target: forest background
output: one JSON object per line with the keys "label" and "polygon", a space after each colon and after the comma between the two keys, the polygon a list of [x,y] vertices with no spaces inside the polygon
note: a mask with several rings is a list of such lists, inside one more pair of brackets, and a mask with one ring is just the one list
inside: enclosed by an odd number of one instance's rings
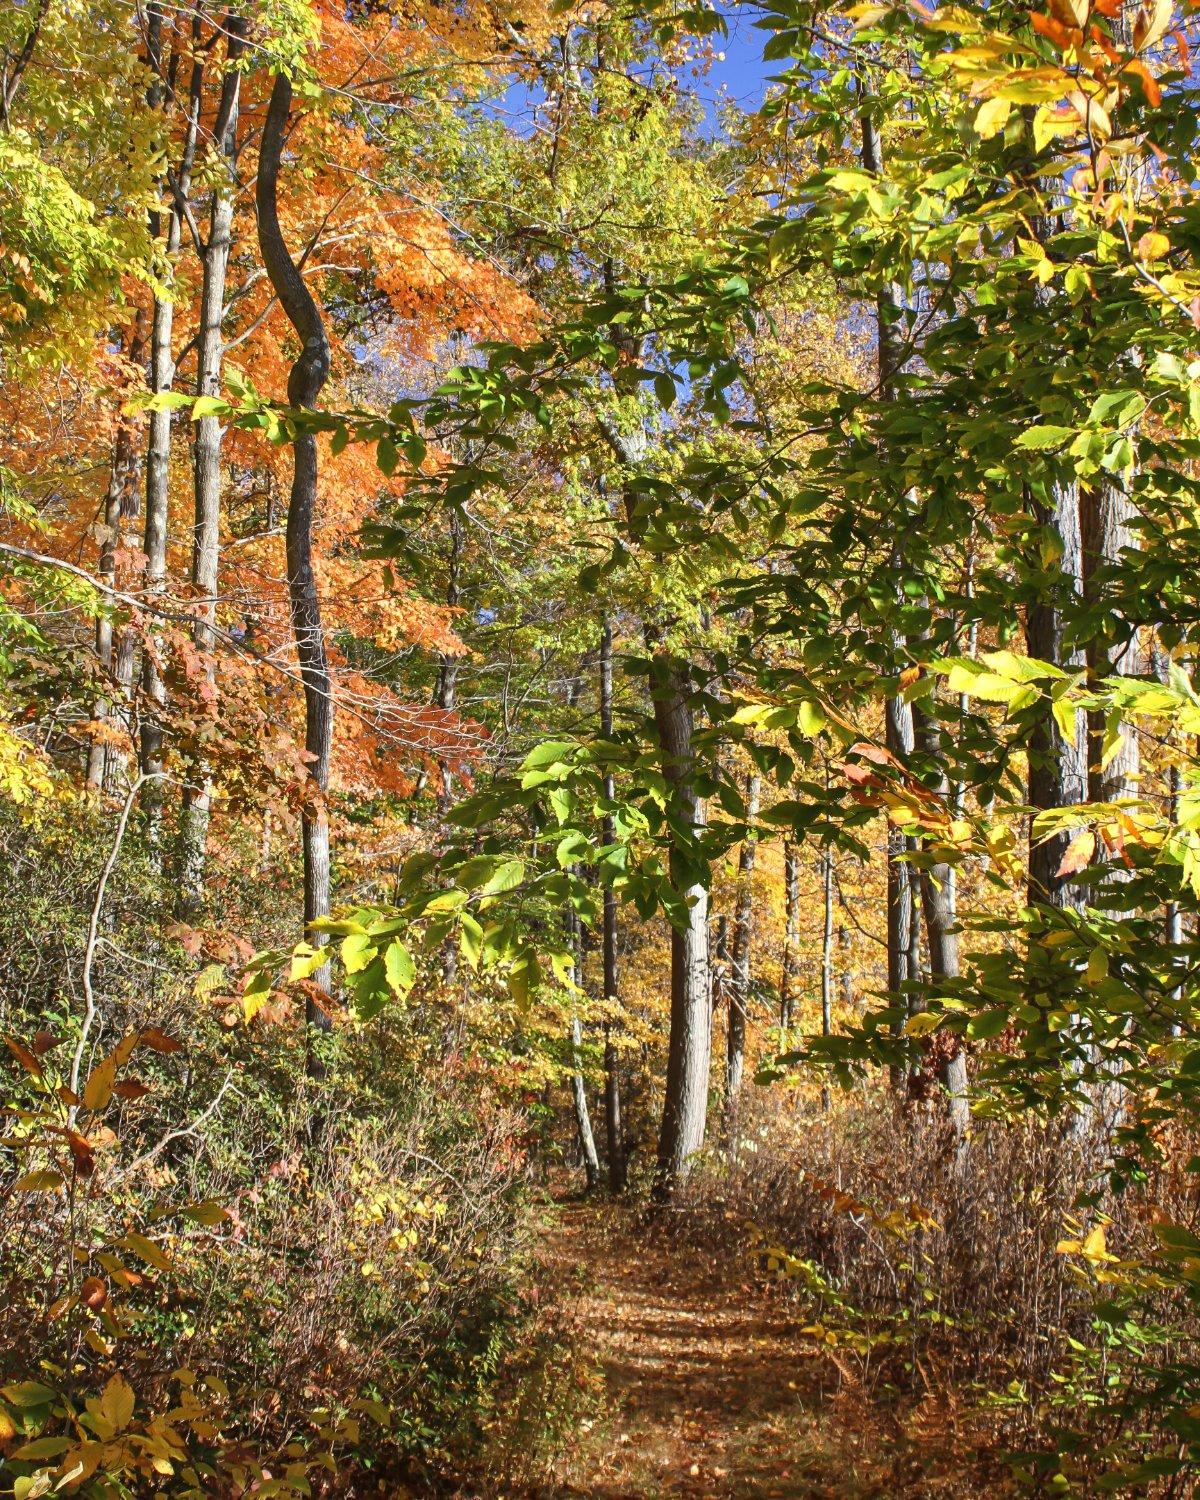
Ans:
{"label": "forest background", "polygon": [[1193,13],[1166,0],[964,5],[362,3],[24,0],[0,10],[0,796],[5,1131],[0,1147],[0,1455],[13,1495],[530,1493],[552,1483],[598,1400],[593,1372],[546,1304],[544,1200],[566,1177],[682,1261],[713,1255],[803,1311],[797,1339],[889,1410],[929,1398],[972,1414],[946,1441],[964,1493],[992,1493],[991,1461],[1033,1492],[1188,1494],[1200,1457],[1197,960],[1200,313]]}

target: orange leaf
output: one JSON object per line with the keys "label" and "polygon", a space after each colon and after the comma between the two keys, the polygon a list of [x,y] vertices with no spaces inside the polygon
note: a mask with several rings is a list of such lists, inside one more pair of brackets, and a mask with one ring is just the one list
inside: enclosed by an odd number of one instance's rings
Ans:
{"label": "orange leaf", "polygon": [[1051,16],[1036,13],[1031,16],[1032,27],[1036,32],[1052,41],[1062,50],[1066,50],[1070,43],[1069,30],[1058,20]]}
{"label": "orange leaf", "polygon": [[1070,842],[1055,873],[1060,877],[1078,873],[1090,863],[1096,847],[1096,837],[1093,831],[1086,830],[1076,835]]}
{"label": "orange leaf", "polygon": [[80,1289],[80,1296],[85,1305],[93,1309],[97,1309],[103,1306],[108,1297],[108,1290],[103,1280],[95,1276],[89,1276],[83,1282]]}
{"label": "orange leaf", "polygon": [[1162,96],[1160,85],[1148,68],[1140,59],[1131,59],[1127,64],[1127,70],[1137,76],[1141,82],[1148,103],[1153,107],[1157,107],[1161,104]]}

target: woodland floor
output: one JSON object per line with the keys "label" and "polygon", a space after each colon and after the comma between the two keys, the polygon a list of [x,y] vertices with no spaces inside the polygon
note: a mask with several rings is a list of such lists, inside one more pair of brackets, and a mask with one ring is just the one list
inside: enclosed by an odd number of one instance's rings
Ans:
{"label": "woodland floor", "polygon": [[1009,1477],[983,1436],[945,1394],[904,1400],[864,1388],[845,1357],[804,1335],[805,1309],[760,1278],[750,1257],[720,1256],[675,1243],[610,1203],[564,1202],[549,1217],[542,1251],[549,1279],[560,1288],[565,1318],[589,1358],[594,1353],[603,1387],[597,1418],[581,1423],[557,1465],[554,1480],[531,1491],[540,1499],[652,1497],[831,1497],[968,1497],[1012,1494]]}

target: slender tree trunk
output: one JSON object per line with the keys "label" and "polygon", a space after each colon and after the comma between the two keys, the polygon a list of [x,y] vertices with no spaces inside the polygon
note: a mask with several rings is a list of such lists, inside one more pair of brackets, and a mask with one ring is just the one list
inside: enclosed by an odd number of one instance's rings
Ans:
{"label": "slender tree trunk", "polygon": [[[822,851],[823,917],[821,976],[822,1034],[826,1039],[832,1035],[833,941],[834,871],[832,846],[827,844]],[[822,1089],[822,1107],[827,1113],[831,1106],[830,1090],[827,1082]]]}
{"label": "slender tree trunk", "polygon": [[[160,599],[166,588],[172,417],[169,410],[150,411],[147,444],[144,549],[146,557],[145,592],[150,603]],[[142,672],[141,768],[145,783],[143,806],[151,844],[159,841],[163,795],[162,784],[165,694],[155,641],[156,633],[152,624],[148,629]],[[166,219],[165,252],[170,275],[179,252],[183,219],[179,200],[187,195],[196,143],[203,81],[203,63],[198,57],[192,68],[186,131],[177,182],[178,196],[173,195]],[[155,396],[171,390],[175,374],[173,351],[173,305],[170,287],[154,300],[151,340],[150,389]],[[151,68],[156,78],[163,76],[154,21],[161,23],[160,6],[151,5]],[[165,105],[172,104],[170,83],[166,83]],[[159,234],[161,225],[156,221],[151,228]]]}
{"label": "slender tree trunk", "polygon": [[[671,931],[671,1016],[665,1098],[659,1139],[653,1196],[658,1203],[669,1202],[686,1180],[705,1138],[711,1043],[711,1019],[709,995],[708,887],[688,869],[687,851],[672,852],[672,875],[688,905],[687,918]],[[654,657],[652,693],[664,774],[671,788],[677,821],[692,835],[701,832],[706,813],[691,781],[695,763],[690,685],[686,670],[664,653]]]}
{"label": "slender tree trunk", "polygon": [[[609,1186],[613,1193],[623,1192],[627,1182],[627,1162],[623,1129],[619,1054],[614,1039],[614,1012],[619,1002],[617,944],[618,932],[617,899],[615,892],[606,887],[603,894],[602,937],[603,994],[605,1005],[604,1038],[605,1094],[605,1121]],[[610,616],[605,614],[602,625],[600,647],[600,730],[602,739],[610,741],[613,733],[613,636]],[[612,812],[606,812],[603,821],[604,845],[612,845],[616,838],[615,821]],[[610,806],[615,801],[615,781],[610,768],[604,776],[604,798]]]}
{"label": "slender tree trunk", "polygon": [[[196,396],[219,396],[224,349],[223,322],[236,190],[234,171],[241,76],[235,65],[244,48],[245,20],[231,13],[226,19],[227,59],[214,133],[223,175],[213,187],[207,240],[203,249],[200,322],[197,334]],[[218,417],[203,414],[196,423],[194,459],[194,520],[191,579],[197,598],[193,638],[206,663],[205,670],[209,685],[215,685],[215,630],[219,567],[222,429]],[[199,764],[183,791],[179,836],[179,905],[185,914],[203,905],[206,860],[212,789],[207,766]]]}
{"label": "slender tree trunk", "polygon": [[[463,544],[462,521],[457,511],[450,511],[450,549],[448,563],[446,602],[452,609],[459,604],[461,589],[460,579]],[[456,689],[460,660],[458,656],[441,655],[435,695],[436,706],[447,712],[453,711],[456,705]],[[449,761],[439,761],[440,784],[437,804],[444,815],[451,803],[453,779]]]}
{"label": "slender tree trunk", "polygon": [[[889,825],[887,833],[887,939],[889,991],[899,994],[904,983],[920,981],[919,934],[913,953],[917,916],[911,872],[902,859],[907,847],[904,834]],[[898,339],[903,298],[899,286],[888,284],[879,290],[876,308],[876,331],[879,397],[885,401],[894,399],[894,384],[903,358]],[[906,767],[913,751],[914,733],[910,706],[898,694],[885,703],[885,742],[892,755]],[[882,148],[878,126],[866,110],[860,116],[861,145],[860,156],[864,169],[873,175],[883,176]],[[898,594],[904,571],[904,560],[897,546],[890,557]],[[904,1081],[896,1069],[892,1081],[899,1084]]]}
{"label": "slender tree trunk", "polygon": [[[586,1082],[582,1068],[583,1038],[582,1024],[573,999],[571,1019],[572,1089],[573,1105],[581,1156],[585,1171],[587,1191],[591,1192],[598,1186],[600,1179],[600,1166],[587,1097]],[[583,977],[582,933],[579,921],[573,912],[567,912],[568,935],[574,955],[574,982],[582,991]]]}
{"label": "slender tree trunk", "polygon": [[[137,504],[136,497],[140,466],[136,426],[131,418],[120,415],[114,439],[104,518],[105,532],[98,565],[98,576],[110,586],[116,585],[117,551],[122,539],[123,523]],[[110,732],[118,728],[121,693],[117,672],[120,634],[115,628],[112,615],[106,611],[96,622],[95,647],[100,670],[114,690],[99,696],[94,709],[95,720]],[[102,733],[94,739],[89,749],[85,782],[91,790],[117,790],[127,759],[125,754]],[[128,341],[127,355],[132,363],[139,363],[144,356],[145,319],[139,310]]]}
{"label": "slender tree trunk", "polygon": [[753,922],[753,875],[756,853],[756,835],[752,826],[758,815],[761,786],[759,775],[753,774],[747,778],[745,798],[748,830],[741,846],[735,912],[731,982],[729,990],[726,1036],[726,1065],[722,1130],[725,1150],[736,1154],[738,1143],[741,1096],[744,1074],[747,1022],[750,993]]}
{"label": "slender tree trunk", "polygon": [[800,917],[799,880],[800,862],[798,845],[789,839],[785,844],[784,855],[785,902],[785,937],[781,984],[780,1025],[784,1043],[793,1024],[799,966]]}
{"label": "slender tree trunk", "polygon": [[[312,558],[312,534],[317,493],[318,463],[316,437],[304,431],[293,443],[294,471],[286,527],[286,551],[291,618],[305,694],[305,742],[311,778],[302,809],[305,926],[311,943],[318,946],[327,940],[311,925],[330,911],[330,845],[327,798],[333,725],[332,685]],[[275,79],[262,135],[256,194],[261,255],[271,284],[301,343],[301,351],[290,371],[287,398],[294,408],[313,408],[330,373],[331,351],[320,311],[283,238],[278,215],[278,174],[292,103],[292,81],[282,72]],[[310,1076],[321,1077],[322,1067],[311,1042],[313,1031],[330,1029],[329,1013],[310,991],[305,1000],[309,1040],[308,1069]],[[329,995],[331,973],[326,963],[314,976],[316,990]]]}

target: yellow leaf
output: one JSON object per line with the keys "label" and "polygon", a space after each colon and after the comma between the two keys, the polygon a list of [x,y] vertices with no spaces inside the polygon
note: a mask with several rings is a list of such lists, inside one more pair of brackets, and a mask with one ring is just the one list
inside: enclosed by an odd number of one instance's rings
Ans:
{"label": "yellow leaf", "polygon": [[1168,237],[1160,232],[1155,231],[1143,234],[1139,239],[1137,245],[1138,258],[1144,261],[1152,261],[1164,258],[1170,251],[1171,243]]}
{"label": "yellow leaf", "polygon": [[981,138],[988,139],[1002,131],[1007,123],[1011,110],[1011,104],[1009,100],[1001,98],[993,98],[985,101],[977,113],[974,123],[974,128]]}
{"label": "yellow leaf", "polygon": [[938,1028],[944,1018],[942,1014],[927,1011],[923,1011],[910,1016],[904,1025],[904,1033],[909,1036],[922,1037],[929,1035]]}
{"label": "yellow leaf", "polygon": [[94,1068],[85,1083],[82,1098],[84,1108],[94,1112],[103,1110],[110,1101],[118,1064],[114,1056],[109,1056]]}
{"label": "yellow leaf", "polygon": [[132,1420],[135,1404],[135,1396],[132,1388],[119,1372],[110,1379],[103,1392],[99,1404],[101,1413],[109,1421],[116,1432],[124,1430]]}
{"label": "yellow leaf", "polygon": [[1081,1247],[1082,1254],[1090,1260],[1100,1260],[1111,1259],[1107,1251],[1104,1226],[1098,1226],[1089,1232]]}

